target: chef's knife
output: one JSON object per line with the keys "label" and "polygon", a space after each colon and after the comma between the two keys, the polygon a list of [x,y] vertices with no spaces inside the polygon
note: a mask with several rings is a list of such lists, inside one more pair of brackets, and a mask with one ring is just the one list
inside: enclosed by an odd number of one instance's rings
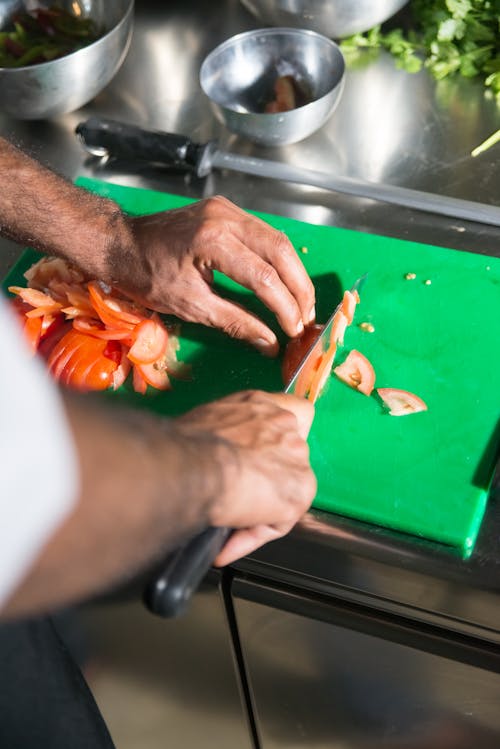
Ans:
{"label": "chef's knife", "polygon": [[154,613],[165,618],[170,618],[182,615],[187,609],[192,596],[197,589],[230,535],[231,529],[224,527],[209,527],[200,533],[170,554],[146,586],[143,592],[143,600],[148,609]]}
{"label": "chef's knife", "polygon": [[76,132],[87,150],[98,157],[106,156],[172,167],[179,170],[190,171],[200,178],[206,176],[214,169],[226,169],[262,177],[313,186],[323,189],[465,220],[500,226],[500,207],[396,186],[328,174],[276,161],[245,156],[220,149],[214,140],[201,145],[192,141],[186,136],[159,131],[146,130],[136,126],[111,120],[92,117],[76,126]]}
{"label": "chef's knife", "polygon": [[[144,590],[143,598],[146,605],[152,612],[166,618],[179,616],[186,611],[191,597],[212,565],[214,560],[231,534],[231,529],[224,527],[209,527],[168,556],[162,567],[160,572],[156,573]],[[341,305],[339,304],[328,319],[320,335],[309,348],[283,392],[298,395],[297,386],[302,374],[312,359],[317,357],[319,349],[326,352],[331,345],[331,331],[335,316]],[[366,278],[366,274],[355,282],[350,292],[360,290]]]}

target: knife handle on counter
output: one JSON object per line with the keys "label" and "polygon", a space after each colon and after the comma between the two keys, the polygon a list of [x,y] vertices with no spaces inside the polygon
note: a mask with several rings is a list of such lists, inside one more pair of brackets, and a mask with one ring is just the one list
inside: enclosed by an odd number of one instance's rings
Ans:
{"label": "knife handle on counter", "polygon": [[204,530],[181,547],[169,555],[160,571],[156,574],[145,588],[143,596],[144,601],[149,610],[158,615],[167,618],[179,616],[185,612],[193,594],[212,565],[215,558],[222,548],[231,533],[231,529],[223,527],[211,527]]}
{"label": "knife handle on counter", "polygon": [[92,117],[87,120],[78,124],[75,131],[86,149],[91,153],[97,156],[107,156],[124,159],[164,165],[178,170],[198,172],[198,167],[207,148],[208,144],[196,144],[187,137],[178,134],[147,130],[133,125],[103,118]]}

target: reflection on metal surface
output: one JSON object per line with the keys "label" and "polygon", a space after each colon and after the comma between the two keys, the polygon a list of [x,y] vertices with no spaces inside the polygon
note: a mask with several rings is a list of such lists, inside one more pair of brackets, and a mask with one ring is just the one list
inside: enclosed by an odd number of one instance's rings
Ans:
{"label": "reflection on metal surface", "polygon": [[207,749],[253,749],[240,699],[237,678],[233,665],[230,640],[221,598],[217,589],[208,587],[196,595],[187,614],[178,620],[167,620],[152,616],[139,602],[124,602],[89,607],[82,614],[90,652],[103,667],[89,673],[89,683],[99,707],[102,711],[117,747],[203,747]]}
{"label": "reflection on metal surface", "polygon": [[[425,651],[426,643],[423,637],[423,649],[404,643],[404,632],[400,642],[392,642],[389,632],[385,637],[383,629],[370,631],[370,619],[364,621],[364,631],[359,630],[353,614],[351,630],[349,615],[341,617],[335,624],[336,612],[332,607],[332,623],[317,621],[236,597],[235,607],[259,728],[262,749],[278,749],[292,746],[313,749],[473,749],[496,749],[500,744],[500,675],[484,667],[484,657],[476,663],[460,661],[458,648],[456,660]],[[251,597],[251,584],[239,586]],[[473,661],[474,655],[467,654],[467,660]]]}
{"label": "reflection on metal surface", "polygon": [[328,36],[340,37],[367,30],[374,26],[387,20],[405,5],[408,0],[358,0],[354,3],[350,0],[242,0],[243,4],[264,24],[271,24],[279,26],[289,26],[313,29]]}

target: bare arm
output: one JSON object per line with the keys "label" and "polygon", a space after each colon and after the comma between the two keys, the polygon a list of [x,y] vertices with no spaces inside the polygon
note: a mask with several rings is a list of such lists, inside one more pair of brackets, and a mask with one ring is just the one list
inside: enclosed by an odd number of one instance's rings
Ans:
{"label": "bare arm", "polygon": [[205,526],[218,525],[240,528],[218,561],[225,564],[288,532],[310,505],[317,487],[310,467],[305,437],[311,423],[313,410],[309,403],[292,397],[251,392],[234,395],[195,410],[176,420],[166,421],[149,414],[106,407],[86,397],[67,396],[67,410],[79,457],[81,474],[81,493],[75,510],[54,535],[2,613],[6,617],[42,612],[85,598],[128,578]]}
{"label": "bare arm", "polygon": [[314,288],[290,242],[285,235],[221,197],[210,198],[180,209],[139,217],[125,216],[113,201],[101,198],[75,186],[51,172],[0,138],[0,182],[9,188],[0,191],[0,233],[18,242],[31,245],[49,254],[59,255],[76,263],[90,275],[120,288],[134,298],[161,312],[173,313],[184,319],[220,328],[233,337],[248,340],[266,355],[277,355],[278,345],[275,333],[259,318],[215,293],[212,287],[213,271],[218,270],[254,292],[275,314],[283,330],[291,337],[301,333],[304,325],[314,319]]}

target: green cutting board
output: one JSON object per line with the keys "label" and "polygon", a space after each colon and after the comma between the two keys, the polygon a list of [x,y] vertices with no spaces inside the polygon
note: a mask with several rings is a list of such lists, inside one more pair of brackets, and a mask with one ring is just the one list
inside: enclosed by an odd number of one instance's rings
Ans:
{"label": "green cutting board", "polygon": [[[337,228],[313,225],[281,217],[259,214],[290,237],[316,286],[318,318],[322,322],[358,276],[369,272],[353,325],[347,331],[344,348],[337,353],[340,362],[350,349],[358,349],[370,359],[376,372],[376,386],[401,388],[418,394],[428,404],[428,412],[394,418],[386,413],[375,396],[367,398],[332,377],[317,405],[315,420],[310,435],[311,460],[318,479],[318,492],[313,506],[458,547],[465,556],[473,549],[484,511],[499,443],[500,385],[500,259]],[[193,406],[244,388],[281,389],[280,361],[265,359],[248,346],[202,326],[182,322],[180,358],[192,364],[193,380],[174,383],[173,391],[137,396],[128,385],[107,397],[175,416]],[[139,214],[180,207],[193,201],[181,197],[80,178],[78,184],[101,195],[115,199],[128,213]],[[281,337],[275,319],[251,293],[218,274],[216,281],[221,293],[241,302],[265,319]],[[34,261],[29,250],[9,277],[9,283],[19,282],[22,271]],[[358,327],[361,322],[371,322],[375,329],[371,334]],[[417,274],[414,280],[405,279],[407,273]]]}

